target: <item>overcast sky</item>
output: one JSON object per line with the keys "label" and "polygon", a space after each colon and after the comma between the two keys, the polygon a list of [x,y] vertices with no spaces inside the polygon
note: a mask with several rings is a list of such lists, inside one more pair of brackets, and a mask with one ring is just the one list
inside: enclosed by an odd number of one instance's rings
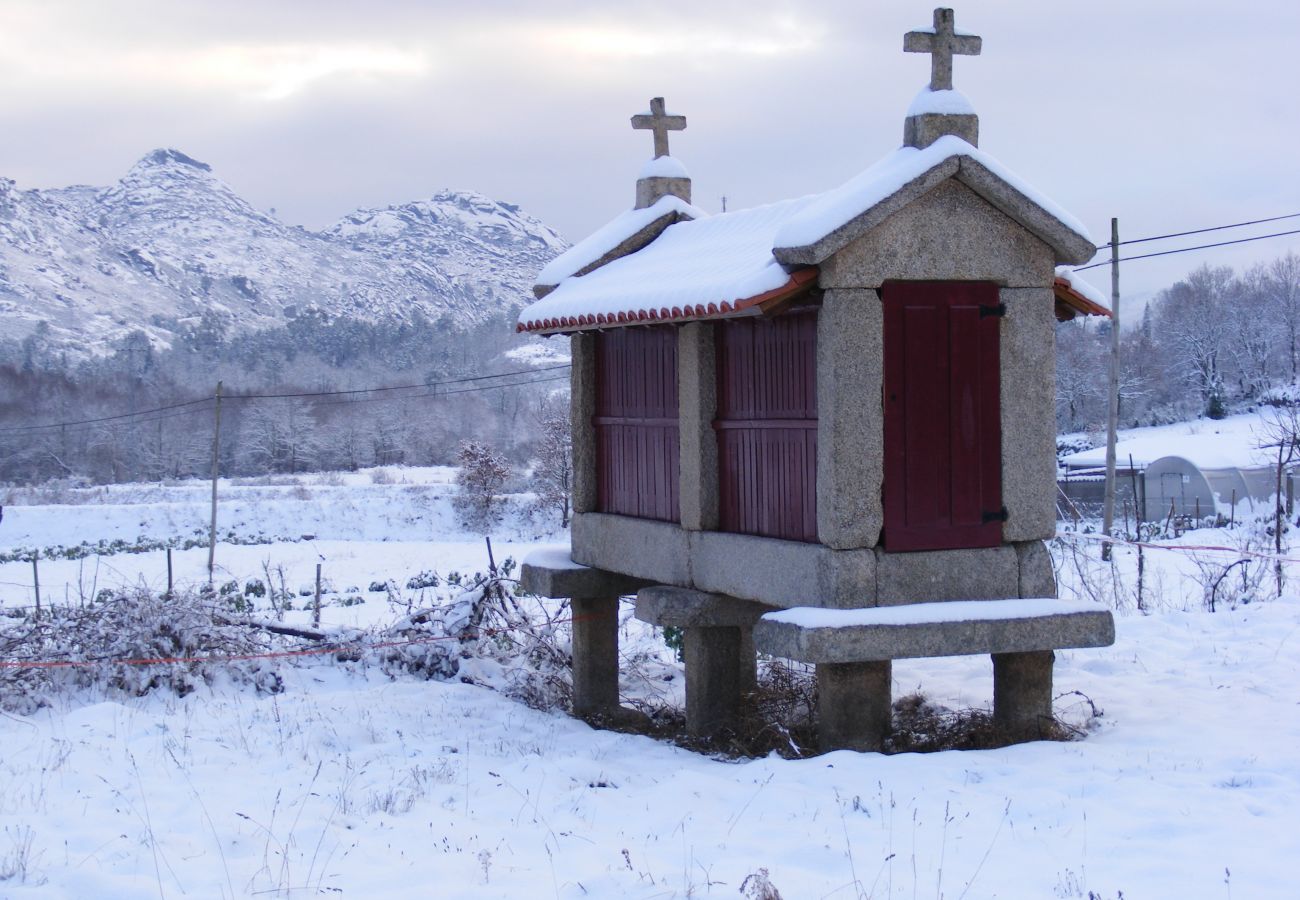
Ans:
{"label": "overcast sky", "polygon": [[[358,207],[405,202],[450,186],[517,203],[575,241],[632,203],[636,172],[651,153],[650,134],[631,130],[628,119],[658,94],[689,121],[688,131],[672,135],[672,151],[692,172],[696,204],[716,212],[724,194],[733,209],[824,190],[854,175],[900,143],[904,109],[928,79],[928,56],[901,53],[903,32],[930,22],[933,3],[860,0],[594,2],[383,0],[0,0],[0,173],[27,187],[112,183],[151,148],[169,145],[207,162],[242,195],[288,222],[319,227]],[[984,36],[983,56],[955,60],[955,86],[970,98],[981,118],[981,146],[1086,223],[1100,243],[1114,215],[1127,239],[1300,211],[1299,3],[1294,0],[1094,0],[1090,4],[1018,0],[969,0],[956,6],[956,26]],[[1295,236],[1125,265],[1123,287],[1137,295],[1160,288],[1203,262],[1242,266],[1300,248]],[[1187,244],[1300,228],[1297,220],[1183,240]],[[1091,280],[1108,289],[1106,270],[1097,269]],[[1134,254],[1176,245],[1130,247]]]}

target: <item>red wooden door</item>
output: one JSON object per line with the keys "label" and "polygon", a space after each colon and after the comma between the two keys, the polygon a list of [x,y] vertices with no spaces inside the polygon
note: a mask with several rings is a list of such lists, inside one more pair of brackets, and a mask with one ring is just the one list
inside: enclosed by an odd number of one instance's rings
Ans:
{"label": "red wooden door", "polygon": [[750,318],[720,322],[717,327],[717,413],[714,425],[718,437],[720,530],[809,542],[816,542],[816,470],[817,446],[816,363],[817,311],[812,308],[768,319]]}
{"label": "red wooden door", "polygon": [[669,521],[679,521],[679,438],[676,328],[670,325],[613,329],[599,333],[596,342],[596,407],[593,422],[596,431],[597,467],[597,508],[602,512]]}
{"label": "red wooden door", "polygon": [[983,282],[897,282],[886,284],[881,292],[884,306],[884,548],[893,551],[990,547],[1000,545],[1004,512],[1001,494],[1000,372],[999,329],[1005,307],[1000,304],[997,285]]}

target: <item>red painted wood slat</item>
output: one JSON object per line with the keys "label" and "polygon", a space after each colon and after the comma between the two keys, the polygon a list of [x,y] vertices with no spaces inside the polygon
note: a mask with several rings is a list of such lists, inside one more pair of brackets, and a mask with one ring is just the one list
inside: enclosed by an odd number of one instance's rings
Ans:
{"label": "red painted wood slat", "polygon": [[679,457],[676,329],[671,325],[613,329],[596,335],[596,406],[593,418],[597,441],[597,507],[602,512],[669,521],[679,521],[678,485]]}
{"label": "red painted wood slat", "polygon": [[816,361],[816,310],[811,308],[768,319],[756,318],[720,322],[717,327],[717,417],[714,424],[719,444],[720,528],[725,531],[816,542],[816,458],[817,454]]}

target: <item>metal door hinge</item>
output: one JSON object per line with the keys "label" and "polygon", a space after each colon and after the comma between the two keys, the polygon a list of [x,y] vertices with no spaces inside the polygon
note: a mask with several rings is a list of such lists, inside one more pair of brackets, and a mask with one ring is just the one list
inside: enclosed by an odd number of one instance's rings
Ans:
{"label": "metal door hinge", "polygon": [[1008,521],[1009,515],[1008,511],[1004,505],[998,512],[989,512],[987,511],[982,514],[982,520],[983,524],[988,524],[994,522],[1004,522]]}
{"label": "metal door hinge", "polygon": [[995,306],[983,305],[979,306],[979,316],[981,319],[992,316],[999,317],[1006,317],[1007,308],[1005,303],[1000,303]]}

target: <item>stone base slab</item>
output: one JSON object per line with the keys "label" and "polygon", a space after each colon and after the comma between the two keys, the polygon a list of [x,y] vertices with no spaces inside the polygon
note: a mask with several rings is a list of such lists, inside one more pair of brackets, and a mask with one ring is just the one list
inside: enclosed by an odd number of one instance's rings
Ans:
{"label": "stone base slab", "polygon": [[816,607],[850,609],[940,601],[1048,597],[1056,594],[1050,557],[1041,542],[1032,541],[981,549],[888,553],[879,548],[839,550],[818,544],[712,531],[689,531],[671,523],[600,513],[578,513],[573,520],[571,565],[582,565],[649,583],[689,588],[781,607]]}

